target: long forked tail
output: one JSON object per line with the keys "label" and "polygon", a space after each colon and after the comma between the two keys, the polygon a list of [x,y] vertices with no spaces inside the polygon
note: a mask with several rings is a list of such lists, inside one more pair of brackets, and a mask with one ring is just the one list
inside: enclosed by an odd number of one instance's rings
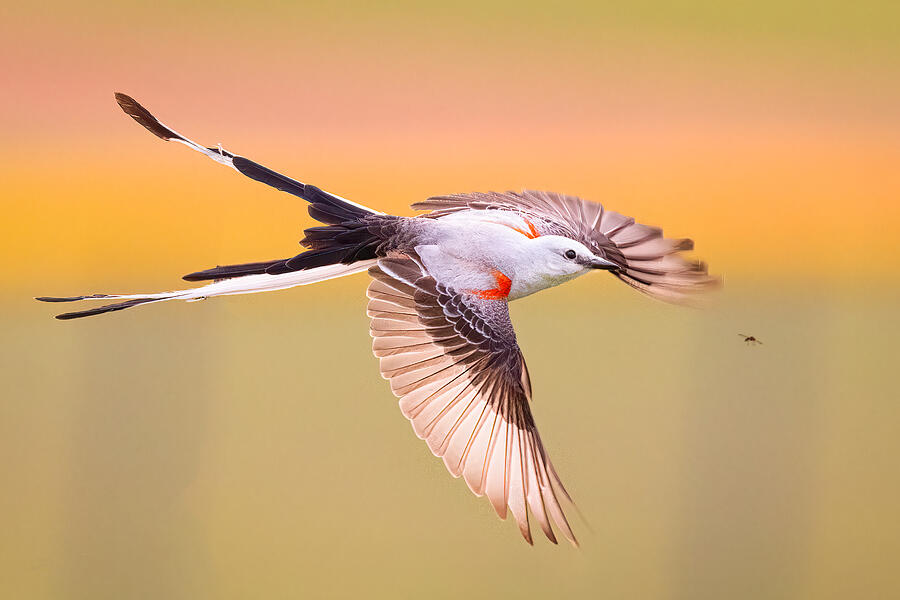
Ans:
{"label": "long forked tail", "polygon": [[[161,122],[143,106],[130,96],[117,92],[114,97],[121,109],[138,123],[161,139],[180,143],[207,156],[216,162],[232,168],[250,178],[303,199],[310,203],[310,211],[314,219],[321,220],[320,216],[343,220],[371,215],[384,214],[308,184],[303,183],[276,172],[245,157],[231,153],[221,147],[206,147],[187,138]],[[319,215],[312,213],[317,210]],[[325,219],[329,223],[333,222]]]}
{"label": "long forked tail", "polygon": [[311,249],[292,258],[237,265],[222,266],[189,274],[183,278],[189,281],[214,280],[209,284],[197,288],[152,294],[126,294],[120,295],[98,294],[70,297],[41,297],[36,300],[48,302],[65,302],[83,300],[118,300],[122,301],[86,310],[61,314],[57,319],[71,319],[117,311],[139,305],[176,299],[190,301],[216,296],[278,290],[318,282],[367,270],[374,262],[374,248],[378,241],[369,231],[364,219],[384,214],[283,175],[246,158],[217,147],[206,147],[187,138],[165,125],[134,99],[124,94],[116,93],[115,98],[122,110],[149,131],[161,139],[180,143],[250,178],[309,201],[309,213],[315,219],[331,227],[309,229],[303,244]]}
{"label": "long forked tail", "polygon": [[98,294],[70,297],[40,297],[35,299],[46,302],[66,302],[84,300],[122,300],[124,301],[80,311],[60,314],[55,318],[65,320],[96,315],[125,309],[144,304],[172,300],[196,301],[210,297],[271,291],[315,283],[367,270],[376,261],[367,260],[349,264],[336,264],[286,273],[280,275],[258,274],[219,280],[207,285],[185,290],[147,294],[124,294],[120,295]]}

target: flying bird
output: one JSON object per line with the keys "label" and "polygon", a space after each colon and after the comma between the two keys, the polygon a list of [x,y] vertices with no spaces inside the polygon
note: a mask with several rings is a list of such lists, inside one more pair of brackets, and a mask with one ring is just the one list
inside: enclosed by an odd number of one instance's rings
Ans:
{"label": "flying bird", "polygon": [[742,337],[747,346],[760,345],[763,343],[754,336],[740,333],[737,334]]}
{"label": "flying bird", "polygon": [[509,315],[507,303],[594,271],[605,271],[647,295],[667,302],[684,303],[717,284],[703,263],[686,259],[680,252],[693,249],[691,240],[665,238],[661,229],[644,225],[593,202],[559,193],[540,191],[469,193],[433,197],[412,207],[430,212],[412,217],[385,214],[288,177],[221,148],[199,145],[163,124],[133,98],[117,92],[117,104],[136,121],[161,139],[181,143],[248,177],[305,200],[311,217],[323,225],[304,230],[303,252],[287,258],[210,268],[183,276],[186,281],[211,281],[201,287],[161,293],[37,298],[42,301],[115,300],[112,304],[58,315],[57,319],[75,319],[168,300],[195,300],[218,296],[278,290],[367,271],[371,279],[367,292],[373,350],[405,416],[454,477],[462,477],[477,496],[486,495],[501,519],[511,512],[524,538],[532,544],[529,512],[549,540],[557,543],[555,529],[576,546],[577,540],[564,513],[562,501],[572,502],[541,440],[529,406],[533,388]]}

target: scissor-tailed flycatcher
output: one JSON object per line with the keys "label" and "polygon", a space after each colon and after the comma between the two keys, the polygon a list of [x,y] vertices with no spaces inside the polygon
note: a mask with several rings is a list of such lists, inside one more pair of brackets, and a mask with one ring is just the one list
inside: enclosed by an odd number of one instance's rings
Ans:
{"label": "scissor-tailed flycatcher", "polygon": [[406,418],[455,477],[462,476],[475,495],[487,495],[501,519],[510,511],[530,544],[529,509],[548,539],[557,542],[551,522],[573,543],[577,543],[558,498],[571,500],[548,457],[530,412],[531,384],[508,312],[508,302],[565,282],[596,269],[605,270],[636,289],[661,300],[680,303],[718,283],[702,263],[685,260],[678,252],[693,249],[691,240],[664,238],[660,229],[643,225],[592,202],[552,192],[478,193],[433,197],[412,207],[431,211],[416,218],[386,215],[285,176],[220,148],[206,148],[174,132],[129,96],[115,94],[122,110],[158,137],[181,143],[251,178],[307,200],[310,215],[325,226],[308,228],[301,243],[307,250],[291,258],[218,267],[185,275],[185,281],[214,281],[198,288],[152,294],[79,296],[38,300],[57,302],[110,298],[123,301],[56,317],[73,319],[166,300],[195,300],[215,296],[277,290],[367,271],[373,279],[367,291],[373,350]]}

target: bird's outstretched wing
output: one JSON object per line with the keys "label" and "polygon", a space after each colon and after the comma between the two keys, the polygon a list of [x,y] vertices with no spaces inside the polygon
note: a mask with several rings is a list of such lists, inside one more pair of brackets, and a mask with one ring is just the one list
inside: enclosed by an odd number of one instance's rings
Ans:
{"label": "bird's outstretched wing", "polygon": [[374,354],[379,358],[382,375],[389,380],[404,415],[412,422],[415,432],[445,464],[454,477],[462,476],[475,495],[487,495],[498,514],[505,519],[508,507],[527,542],[532,543],[528,509],[551,541],[557,542],[551,523],[572,543],[578,545],[561,507],[558,494],[570,500],[546,453],[529,408],[531,389],[526,365],[518,347],[505,300],[488,300],[449,289],[429,276],[415,257],[384,258],[369,270],[373,280],[367,291]]}
{"label": "bird's outstretched wing", "polygon": [[695,294],[717,286],[720,278],[710,276],[704,263],[687,259],[679,253],[693,249],[693,242],[689,239],[665,238],[660,228],[639,224],[632,218],[607,210],[600,204],[572,196],[551,192],[526,190],[522,192],[498,192],[472,193],[433,197],[412,205],[414,209],[434,211],[429,216],[438,217],[461,210],[501,210],[512,211],[526,217],[539,233],[567,236],[584,244],[597,254],[620,265],[621,269],[612,273],[621,280],[644,293],[661,300],[676,303],[690,303]]}

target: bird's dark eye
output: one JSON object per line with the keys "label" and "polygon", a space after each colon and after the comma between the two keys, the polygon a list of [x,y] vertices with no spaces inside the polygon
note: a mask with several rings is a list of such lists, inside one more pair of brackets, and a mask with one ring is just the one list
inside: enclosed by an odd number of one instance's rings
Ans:
{"label": "bird's dark eye", "polygon": [[564,254],[567,259],[575,259],[577,254],[574,250],[570,249],[569,249]]}

